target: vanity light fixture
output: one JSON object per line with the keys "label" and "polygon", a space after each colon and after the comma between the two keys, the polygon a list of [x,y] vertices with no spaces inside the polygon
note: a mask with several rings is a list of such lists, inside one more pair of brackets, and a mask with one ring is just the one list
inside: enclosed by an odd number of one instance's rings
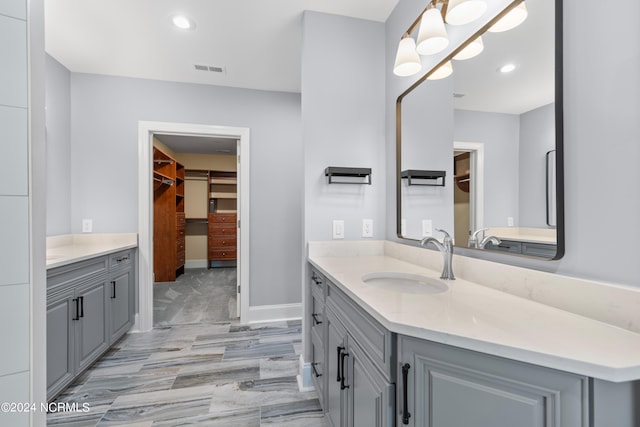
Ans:
{"label": "vanity light fixture", "polygon": [[528,12],[524,1],[510,11],[501,19],[495,24],[486,31],[493,32],[503,32],[514,28],[520,25],[528,16]]}
{"label": "vanity light fixture", "polygon": [[487,8],[487,3],[483,0],[449,0],[447,9],[446,18],[447,23],[454,25],[463,25],[474,21],[482,16],[485,12]]}
{"label": "vanity light fixture", "polygon": [[415,40],[411,37],[407,36],[400,40],[397,52],[394,67],[394,74],[401,76],[410,76],[419,72],[422,67],[421,61],[416,49]]}
{"label": "vanity light fixture", "polygon": [[427,79],[430,80],[437,80],[445,78],[452,74],[453,70],[452,66],[451,61],[447,61],[447,62],[443,64],[434,71]]}
{"label": "vanity light fixture", "polygon": [[[441,52],[448,46],[447,25],[462,25],[470,23],[484,15],[487,7],[486,0],[429,0],[428,5],[421,14],[410,26],[400,40],[397,51],[393,70],[394,74],[403,77],[411,76],[419,72],[422,67],[419,55],[431,55]],[[523,22],[527,16],[526,7],[523,0],[519,3],[515,0],[511,6],[484,26],[475,39],[460,46],[453,53],[453,59],[460,60],[473,58],[483,51],[484,47],[482,39],[479,34],[485,30],[497,32],[511,29]],[[442,70],[434,70],[428,79],[437,79],[449,76],[453,71],[451,62],[447,61],[441,66]],[[419,29],[416,43],[411,35],[419,24]]]}
{"label": "vanity light fixture", "polygon": [[172,16],[172,22],[174,26],[180,29],[185,30],[193,30],[195,27],[195,22],[191,19],[184,15],[179,14],[175,14],[177,15]]}
{"label": "vanity light fixture", "polygon": [[435,54],[442,51],[448,46],[449,41],[441,11],[434,6],[427,9],[422,15],[418,36],[416,50],[419,55],[428,55]]}
{"label": "vanity light fixture", "polygon": [[463,60],[472,58],[478,55],[483,51],[484,47],[483,41],[481,36],[479,36],[470,43],[461,51],[452,58],[458,60]]}

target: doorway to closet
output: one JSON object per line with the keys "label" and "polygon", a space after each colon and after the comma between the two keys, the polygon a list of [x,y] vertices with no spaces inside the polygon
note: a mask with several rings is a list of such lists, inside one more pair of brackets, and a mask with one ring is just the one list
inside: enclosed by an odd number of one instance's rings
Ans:
{"label": "doorway to closet", "polygon": [[[156,296],[156,314],[161,322],[174,321],[190,323],[208,320],[206,313],[197,313],[211,303],[212,310],[227,309],[228,315],[242,318],[248,306],[249,276],[248,226],[249,222],[249,166],[248,159],[249,129],[174,123],[140,122],[139,127],[139,307],[138,330],[150,330],[154,324],[154,293],[159,292]],[[217,307],[212,299],[223,296],[235,292],[232,307],[227,296],[225,307]],[[171,308],[172,299],[185,306]],[[220,289],[210,288],[212,281],[221,285]],[[184,298],[190,291],[190,302]]]}

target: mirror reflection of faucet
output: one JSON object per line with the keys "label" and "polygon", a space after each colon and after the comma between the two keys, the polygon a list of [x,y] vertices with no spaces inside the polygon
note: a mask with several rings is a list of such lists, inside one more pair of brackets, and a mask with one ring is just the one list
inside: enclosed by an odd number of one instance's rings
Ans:
{"label": "mirror reflection of faucet", "polygon": [[443,256],[443,270],[440,278],[447,280],[456,280],[452,268],[453,242],[449,234],[445,230],[437,229],[435,230],[442,233],[445,235],[442,244],[435,237],[426,237],[421,240],[420,245],[424,247],[431,243],[440,251]]}
{"label": "mirror reflection of faucet", "polygon": [[[482,228],[473,232],[469,240],[469,247],[474,248],[480,249],[484,249],[487,244],[491,243],[495,246],[501,245],[501,241],[498,237],[490,235],[488,236],[484,236],[484,231],[488,230],[488,228]],[[481,233],[483,237],[481,240],[479,237]]]}

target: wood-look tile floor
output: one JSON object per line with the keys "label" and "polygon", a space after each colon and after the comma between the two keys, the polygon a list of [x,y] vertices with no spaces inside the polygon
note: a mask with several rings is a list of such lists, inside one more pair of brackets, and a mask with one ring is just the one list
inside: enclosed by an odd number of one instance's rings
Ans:
{"label": "wood-look tile floor", "polygon": [[[249,325],[241,325],[234,321],[222,321],[158,325],[150,332],[127,335],[53,401],[75,406],[80,410],[48,414],[48,426],[135,426],[139,427],[188,425],[237,427],[269,425],[314,427],[326,425],[315,391],[300,393],[296,379],[301,348],[301,321],[294,321]],[[84,413],[81,406],[86,403],[90,409]]]}

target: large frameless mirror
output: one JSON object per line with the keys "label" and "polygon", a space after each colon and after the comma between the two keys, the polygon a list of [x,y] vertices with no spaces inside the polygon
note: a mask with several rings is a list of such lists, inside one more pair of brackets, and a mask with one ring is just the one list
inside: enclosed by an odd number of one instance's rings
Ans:
{"label": "large frameless mirror", "polygon": [[[451,233],[456,246],[547,259],[558,259],[564,255],[562,105],[562,77],[561,0],[516,0],[451,53],[400,96],[397,101],[397,234],[402,239],[419,240],[430,235],[437,236],[436,229],[444,229]],[[515,8],[526,9],[526,19],[518,27],[502,32],[487,31]],[[478,42],[481,35],[481,53],[469,59],[457,60],[455,55]],[[448,77],[432,79],[446,67]]]}

